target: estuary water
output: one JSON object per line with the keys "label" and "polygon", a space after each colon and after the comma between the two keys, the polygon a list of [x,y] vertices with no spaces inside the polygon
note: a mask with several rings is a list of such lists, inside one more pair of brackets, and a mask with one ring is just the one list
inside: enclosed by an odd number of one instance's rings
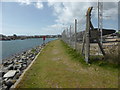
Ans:
{"label": "estuary water", "polygon": [[[5,59],[13,55],[21,52],[35,47],[40,45],[44,43],[43,42],[42,38],[32,38],[32,39],[18,40],[4,41],[0,41],[0,64],[2,61],[2,59]],[[46,38],[45,42],[48,42],[57,39],[55,38]]]}

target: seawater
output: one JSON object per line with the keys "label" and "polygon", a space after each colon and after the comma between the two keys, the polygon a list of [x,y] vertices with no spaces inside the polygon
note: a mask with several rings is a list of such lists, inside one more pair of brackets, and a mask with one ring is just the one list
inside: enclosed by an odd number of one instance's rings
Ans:
{"label": "seawater", "polygon": [[[15,54],[25,51],[40,45],[44,43],[43,42],[42,38],[32,38],[32,39],[18,40],[4,41],[0,41],[0,62],[1,64],[2,60],[7,58]],[[45,43],[49,42],[50,41],[57,39],[55,38],[46,38]]]}

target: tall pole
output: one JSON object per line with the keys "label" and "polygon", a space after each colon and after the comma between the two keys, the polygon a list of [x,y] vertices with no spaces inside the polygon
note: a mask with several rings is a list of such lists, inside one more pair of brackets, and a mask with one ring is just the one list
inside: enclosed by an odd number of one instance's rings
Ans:
{"label": "tall pole", "polygon": [[67,27],[66,31],[67,29],[67,42],[69,45],[69,38],[68,27]]}
{"label": "tall pole", "polygon": [[85,39],[86,44],[85,49],[85,59],[86,63],[89,63],[90,55],[90,24],[91,16],[91,12],[93,7],[89,7],[87,11],[86,20],[86,26]]}
{"label": "tall pole", "polygon": [[100,8],[100,25],[101,37],[101,46],[103,43],[102,44],[103,41],[102,32],[103,34],[102,30],[103,26],[103,2],[100,2],[100,6],[99,4]]}
{"label": "tall pole", "polygon": [[63,35],[63,39],[65,43],[65,38],[66,40],[65,35],[65,30],[64,28]]}
{"label": "tall pole", "polygon": [[71,24],[70,26],[70,40],[69,38],[70,42],[69,42],[71,46]]}
{"label": "tall pole", "polygon": [[[98,32],[100,32],[99,25],[99,0],[98,1]],[[99,47],[98,50],[98,56],[100,52],[100,51]],[[99,37],[98,35],[98,39],[99,41]],[[98,34],[99,36],[99,33]]]}
{"label": "tall pole", "polygon": [[98,33],[99,31],[99,0],[98,1]]}
{"label": "tall pole", "polygon": [[[98,33],[99,37],[98,35],[98,40],[100,40],[101,48],[103,44],[103,42],[102,44],[103,40],[102,34],[103,32],[102,33],[103,23],[103,2],[102,2],[98,0],[98,29],[99,35]],[[98,55],[100,52],[100,48],[98,48]],[[99,42],[98,41],[98,43],[99,43]]]}
{"label": "tall pole", "polygon": [[77,51],[77,19],[75,19],[75,48]]}
{"label": "tall pole", "polygon": [[87,13],[86,26],[86,42],[85,55],[85,60],[88,64],[89,58],[89,52],[90,48],[89,35],[89,26],[90,28],[89,21],[89,15]]}
{"label": "tall pole", "polygon": [[102,39],[102,35],[103,31],[102,33],[103,23],[103,2],[99,2],[99,0],[98,1],[98,30],[100,33],[100,41],[102,46],[103,37]]}

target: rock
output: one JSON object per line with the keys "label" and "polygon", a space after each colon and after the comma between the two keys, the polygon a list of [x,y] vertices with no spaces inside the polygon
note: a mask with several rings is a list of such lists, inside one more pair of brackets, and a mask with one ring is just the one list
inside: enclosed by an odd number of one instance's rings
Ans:
{"label": "rock", "polygon": [[29,57],[25,58],[28,59],[29,59]]}
{"label": "rock", "polygon": [[8,79],[9,78],[6,78],[2,80],[2,84],[5,84]]}
{"label": "rock", "polygon": [[2,71],[0,71],[0,77],[2,77]]}
{"label": "rock", "polygon": [[21,63],[24,61],[22,60],[17,61],[20,63]]}
{"label": "rock", "polygon": [[0,77],[0,85],[2,85],[2,77]]}
{"label": "rock", "polygon": [[21,69],[22,68],[22,64],[21,63],[19,64],[16,65],[16,64],[12,67],[14,67],[14,70]]}
{"label": "rock", "polygon": [[5,82],[5,84],[9,89],[16,81],[17,80],[13,80],[9,79],[9,80]]}
{"label": "rock", "polygon": [[13,64],[11,64],[7,67],[8,69],[9,70],[13,70]]}
{"label": "rock", "polygon": [[23,63],[22,67],[26,67],[28,65],[24,64]]}
{"label": "rock", "polygon": [[26,59],[26,56],[21,56],[22,61],[23,60]]}
{"label": "rock", "polygon": [[3,77],[5,73],[4,71],[0,71],[0,77]]}
{"label": "rock", "polygon": [[33,54],[31,54],[30,53],[29,58],[33,57]]}
{"label": "rock", "polygon": [[23,64],[27,64],[27,61],[24,61]]}
{"label": "rock", "polygon": [[2,87],[1,83],[0,86],[0,90],[3,90]]}
{"label": "rock", "polygon": [[9,65],[13,63],[13,61],[11,60],[9,61],[8,62]]}
{"label": "rock", "polygon": [[17,70],[17,68],[14,64],[13,69],[16,70]]}
{"label": "rock", "polygon": [[27,67],[31,62],[29,59],[27,62]]}
{"label": "rock", "polygon": [[22,63],[16,62],[15,65],[18,65]]}
{"label": "rock", "polygon": [[4,63],[3,64],[3,68],[2,73],[0,70],[0,76],[3,77],[3,80],[1,80],[1,77],[0,80],[1,81],[3,82],[1,82],[0,83],[1,84],[2,83],[2,87],[4,87],[5,89],[6,90],[6,88],[8,89],[15,83],[17,79],[19,79],[20,76],[23,72],[25,68],[26,70],[26,68],[36,56],[40,51],[42,47],[41,46],[39,47],[34,48],[35,50],[36,51],[32,52],[32,49],[24,52],[23,53],[14,55],[12,58],[6,59]]}
{"label": "rock", "polygon": [[21,70],[23,70],[28,66],[26,64],[23,64]]}
{"label": "rock", "polygon": [[2,90],[7,90],[7,86],[3,85],[2,86]]}
{"label": "rock", "polygon": [[7,73],[8,72],[7,68],[8,69],[7,67],[3,68],[2,67],[2,72]]}
{"label": "rock", "polygon": [[21,72],[18,68],[16,72],[16,73],[20,73]]}
{"label": "rock", "polygon": [[20,58],[19,54],[18,56],[17,54],[16,58]]}
{"label": "rock", "polygon": [[23,53],[24,54],[26,54],[25,50]]}
{"label": "rock", "polygon": [[35,57],[31,57],[31,58],[33,61]]}
{"label": "rock", "polygon": [[7,63],[9,62],[4,62],[3,65],[4,66],[10,65]]}
{"label": "rock", "polygon": [[16,74],[13,79],[18,79],[22,73],[23,72],[20,72]]}
{"label": "rock", "polygon": [[16,70],[11,70],[9,71],[2,77],[7,78],[13,77],[16,73]]}
{"label": "rock", "polygon": [[4,81],[7,81],[8,79],[9,78],[5,78]]}
{"label": "rock", "polygon": [[15,64],[17,61],[17,59],[15,59],[14,62]]}

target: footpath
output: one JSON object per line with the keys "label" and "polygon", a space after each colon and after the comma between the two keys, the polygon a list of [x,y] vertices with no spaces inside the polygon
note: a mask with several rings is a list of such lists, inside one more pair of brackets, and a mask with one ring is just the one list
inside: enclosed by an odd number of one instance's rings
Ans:
{"label": "footpath", "polygon": [[118,86],[118,72],[117,70],[113,70],[105,69],[101,67],[94,65],[87,65],[89,66],[83,65],[78,61],[74,60],[67,52],[67,48],[66,48],[64,43],[60,40],[54,40],[46,45],[44,49],[43,49],[41,53],[33,64],[30,68],[25,74],[21,81],[17,86],[17,88],[117,88]]}

